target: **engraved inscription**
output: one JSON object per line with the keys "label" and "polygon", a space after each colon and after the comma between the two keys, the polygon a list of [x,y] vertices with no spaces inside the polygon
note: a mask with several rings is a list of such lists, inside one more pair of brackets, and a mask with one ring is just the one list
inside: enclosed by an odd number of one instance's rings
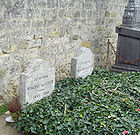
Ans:
{"label": "engraved inscription", "polygon": [[36,95],[32,98],[34,99],[37,100],[35,99],[40,98],[40,94]]}
{"label": "engraved inscription", "polygon": [[[38,84],[34,86],[28,87],[27,88],[28,91],[33,90],[43,91],[42,87],[50,85],[54,83],[54,80],[49,80],[51,81],[48,81],[42,84]],[[41,90],[38,90],[39,89]]]}
{"label": "engraved inscription", "polygon": [[77,70],[78,73],[84,71],[86,72],[88,69],[92,68],[92,65],[87,66],[89,67],[84,67]]}
{"label": "engraved inscription", "polygon": [[45,96],[49,95],[50,92],[48,90],[46,93],[45,91],[43,95]]}
{"label": "engraved inscription", "polygon": [[42,76],[34,79],[34,81],[37,81],[43,79],[47,79],[48,77],[48,75],[44,76]]}

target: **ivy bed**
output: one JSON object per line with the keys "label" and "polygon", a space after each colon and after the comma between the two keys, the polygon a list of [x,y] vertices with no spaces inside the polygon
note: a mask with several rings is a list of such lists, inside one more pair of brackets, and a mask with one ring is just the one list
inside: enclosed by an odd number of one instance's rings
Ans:
{"label": "ivy bed", "polygon": [[84,79],[70,79],[70,78],[62,80],[56,83],[56,87],[54,93],[49,97],[41,100],[31,105],[21,111],[20,115],[17,119],[15,126],[19,131],[22,130],[26,133],[41,135],[77,135],[119,135],[126,134],[137,135],[140,131],[140,95],[140,73],[126,73],[118,74],[114,73],[101,69],[95,69],[91,76]]}

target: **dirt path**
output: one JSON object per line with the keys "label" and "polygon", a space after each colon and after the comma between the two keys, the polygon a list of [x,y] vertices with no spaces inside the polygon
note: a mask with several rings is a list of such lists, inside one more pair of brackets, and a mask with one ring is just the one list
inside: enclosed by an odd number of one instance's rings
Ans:
{"label": "dirt path", "polygon": [[6,123],[5,118],[9,116],[10,115],[4,115],[6,114],[0,116],[0,135],[25,135],[19,132],[14,128],[12,124]]}

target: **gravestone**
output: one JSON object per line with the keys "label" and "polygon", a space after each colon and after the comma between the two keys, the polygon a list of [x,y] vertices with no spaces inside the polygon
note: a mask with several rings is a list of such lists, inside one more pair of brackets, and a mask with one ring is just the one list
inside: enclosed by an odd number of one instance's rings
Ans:
{"label": "gravestone", "polygon": [[115,64],[112,68],[111,71],[117,72],[119,73],[127,71],[131,71],[140,72],[140,0],[129,0],[128,3],[128,4],[125,8],[124,16],[123,17],[123,21],[122,25],[116,27],[116,31],[118,34],[118,35],[117,54]]}
{"label": "gravestone", "polygon": [[84,78],[88,76],[89,74],[90,76],[92,72],[94,67],[94,56],[89,48],[81,47],[81,49],[80,47],[73,58],[72,57],[71,64],[71,72],[70,74],[72,78],[77,78],[79,77]]}
{"label": "gravestone", "polygon": [[55,68],[50,66],[48,62],[40,59],[36,59],[31,61],[26,69],[22,74],[21,72],[20,81],[20,91],[19,89],[20,95],[20,102],[22,106],[27,103],[29,103],[30,104],[42,99],[44,97],[50,96],[53,91],[55,87]]}

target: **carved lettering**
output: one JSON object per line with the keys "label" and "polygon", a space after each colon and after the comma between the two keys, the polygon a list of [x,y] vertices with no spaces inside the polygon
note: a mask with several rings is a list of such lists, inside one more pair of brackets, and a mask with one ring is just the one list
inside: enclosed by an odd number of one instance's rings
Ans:
{"label": "carved lettering", "polygon": [[48,91],[43,94],[45,96],[49,95],[49,91]]}
{"label": "carved lettering", "polygon": [[39,88],[43,88],[42,87],[50,85],[54,83],[54,80],[49,80],[51,81],[48,81],[42,84],[34,85],[36,86],[27,87],[27,89],[28,91],[33,90],[43,91],[43,89],[39,90]]}
{"label": "carved lettering", "polygon": [[36,95],[32,98],[35,99],[40,98],[40,94]]}
{"label": "carved lettering", "polygon": [[44,76],[43,76],[35,78],[34,81],[37,81],[43,79],[48,79],[48,75]]}
{"label": "carved lettering", "polygon": [[85,70],[92,68],[92,65],[89,65],[91,66],[81,68],[77,70],[78,73],[83,71],[87,71]]}

